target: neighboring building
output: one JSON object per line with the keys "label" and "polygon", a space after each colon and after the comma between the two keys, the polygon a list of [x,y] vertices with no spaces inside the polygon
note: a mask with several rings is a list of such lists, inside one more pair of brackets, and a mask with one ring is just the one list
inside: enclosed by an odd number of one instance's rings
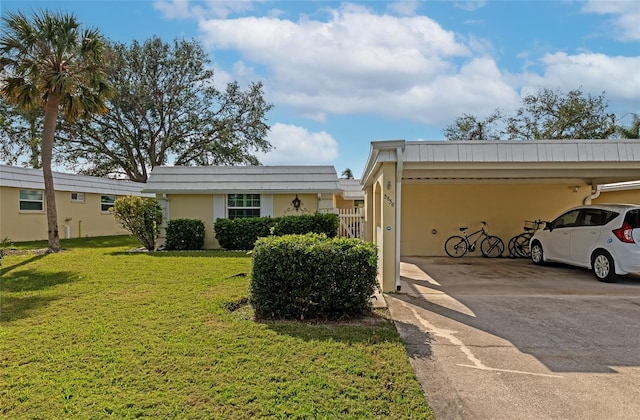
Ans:
{"label": "neighboring building", "polygon": [[335,194],[333,207],[336,209],[347,210],[352,210],[363,208],[365,195],[361,183],[359,179],[348,179],[342,178],[337,181],[342,192]]}
{"label": "neighboring building", "polygon": [[[126,234],[129,233],[117,224],[109,210],[116,198],[131,195],[141,195],[143,184],[126,181],[54,172],[54,185],[56,192],[56,203],[60,238],[99,236]],[[0,165],[0,239],[8,238],[13,241],[45,240],[48,236],[48,230],[43,175],[42,170]]]}
{"label": "neighboring building", "polygon": [[[269,216],[274,217],[333,210],[334,194],[341,193],[336,172],[334,166],[211,166],[193,167],[176,166],[172,167],[157,167],[152,170],[144,192],[154,194],[163,209],[165,221],[184,218],[202,220],[205,225],[205,249],[219,248],[213,228],[216,218],[227,218]],[[160,236],[159,246],[164,242],[164,232]]]}
{"label": "neighboring building", "polygon": [[550,220],[566,208],[591,202],[596,196],[599,185],[640,180],[640,144],[637,140],[523,141],[469,141],[465,142],[431,141],[406,142],[400,141],[373,142],[362,180],[366,199],[366,237],[378,245],[380,250],[380,280],[384,292],[395,291],[400,285],[399,269],[401,256],[445,256],[443,245],[448,236],[459,234],[459,227],[479,228],[481,220],[488,222],[491,234],[499,236],[507,243],[509,238],[522,230],[524,220]]}

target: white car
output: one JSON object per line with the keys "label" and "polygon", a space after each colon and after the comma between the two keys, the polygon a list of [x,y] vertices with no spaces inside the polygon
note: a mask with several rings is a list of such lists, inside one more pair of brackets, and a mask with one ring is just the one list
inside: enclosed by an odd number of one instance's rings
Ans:
{"label": "white car", "polygon": [[640,205],[614,204],[580,206],[570,209],[552,221],[547,223],[545,228],[537,231],[530,240],[531,259],[536,265],[553,261],[592,269],[597,279],[604,282],[614,282],[617,276],[632,273],[640,273]]}

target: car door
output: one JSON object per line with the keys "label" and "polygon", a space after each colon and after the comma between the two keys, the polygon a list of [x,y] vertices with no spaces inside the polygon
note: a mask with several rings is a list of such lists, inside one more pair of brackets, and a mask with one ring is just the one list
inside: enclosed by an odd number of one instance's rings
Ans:
{"label": "car door", "polygon": [[571,234],[573,229],[577,226],[578,218],[580,214],[580,209],[575,209],[567,212],[558,217],[550,223],[547,239],[543,245],[547,258],[552,260],[561,261],[568,261],[570,255]]}
{"label": "car door", "polygon": [[582,209],[576,223],[575,227],[569,230],[570,243],[569,252],[567,256],[567,261],[579,266],[589,267],[591,254],[602,230],[602,226],[606,220],[606,211],[601,209],[593,208]]}

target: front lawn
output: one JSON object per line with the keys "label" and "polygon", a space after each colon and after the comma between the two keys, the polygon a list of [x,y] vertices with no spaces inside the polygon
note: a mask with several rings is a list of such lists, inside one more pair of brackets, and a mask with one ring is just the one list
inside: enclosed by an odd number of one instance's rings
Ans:
{"label": "front lawn", "polygon": [[63,253],[46,255],[24,252],[28,248],[46,247],[46,243],[21,244],[2,260],[0,295],[0,416],[7,418],[239,418],[433,418],[410,365],[404,346],[391,322],[381,317],[368,322],[320,324],[289,322],[256,322],[247,301],[251,259],[243,253],[231,252],[155,253],[130,253],[139,244],[127,237],[115,237],[62,241]]}

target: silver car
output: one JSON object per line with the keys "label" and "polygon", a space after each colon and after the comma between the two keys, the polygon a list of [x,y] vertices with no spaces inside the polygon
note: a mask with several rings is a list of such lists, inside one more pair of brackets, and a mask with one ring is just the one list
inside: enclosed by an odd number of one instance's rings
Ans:
{"label": "silver car", "polygon": [[632,273],[640,273],[640,205],[614,204],[601,204],[576,207],[568,210],[552,221],[547,223],[545,228],[536,232],[530,241],[531,258],[535,265],[553,261],[592,269],[595,276],[599,281],[614,282],[617,276]]}

